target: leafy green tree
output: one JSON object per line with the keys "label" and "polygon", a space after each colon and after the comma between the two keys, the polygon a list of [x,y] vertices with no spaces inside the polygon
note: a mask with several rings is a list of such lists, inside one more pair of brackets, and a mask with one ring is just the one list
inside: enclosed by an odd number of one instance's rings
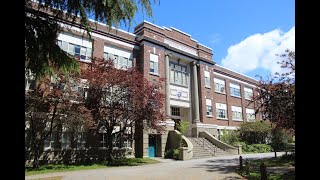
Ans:
{"label": "leafy green tree", "polygon": [[271,132],[271,124],[265,121],[257,121],[253,122],[247,122],[243,124],[240,125],[239,132],[239,137],[240,139],[248,144],[265,144],[267,139],[269,136]]}
{"label": "leafy green tree", "polygon": [[290,140],[290,135],[283,129],[279,127],[274,127],[271,132],[271,142],[270,144],[273,149],[274,153],[275,153],[275,157],[277,157],[277,151],[284,150],[286,147],[288,143],[289,138]]}
{"label": "leafy green tree", "polygon": [[[79,63],[70,57],[57,46],[56,43],[57,34],[61,31],[61,27],[58,25],[58,21],[67,20],[72,24],[79,24],[91,38],[89,34],[96,23],[89,22],[89,17],[92,17],[96,21],[112,26],[118,27],[122,23],[126,26],[130,27],[139,6],[141,6],[141,11],[151,17],[152,17],[152,10],[150,0],[140,0],[136,1],[128,0],[101,0],[97,1],[87,0],[37,0],[37,2],[30,0],[25,0],[25,67],[30,70],[36,77],[38,79],[46,75],[53,75],[56,70],[59,69],[66,73],[68,73],[79,70]],[[152,0],[155,3],[159,0]]]}

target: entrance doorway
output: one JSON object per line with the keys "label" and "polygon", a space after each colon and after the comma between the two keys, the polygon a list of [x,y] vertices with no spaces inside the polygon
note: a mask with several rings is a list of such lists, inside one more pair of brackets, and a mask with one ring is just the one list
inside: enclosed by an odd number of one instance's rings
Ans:
{"label": "entrance doorway", "polygon": [[161,157],[161,134],[149,134],[149,140],[148,153],[148,157]]}

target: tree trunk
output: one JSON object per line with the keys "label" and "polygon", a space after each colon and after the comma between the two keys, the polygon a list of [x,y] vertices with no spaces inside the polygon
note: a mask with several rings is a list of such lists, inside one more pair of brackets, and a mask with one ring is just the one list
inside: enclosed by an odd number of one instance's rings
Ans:
{"label": "tree trunk", "polygon": [[108,144],[107,159],[108,165],[111,165],[113,162],[113,154],[112,156],[113,152],[112,153],[113,149],[112,136],[112,135],[111,133],[108,133]]}
{"label": "tree trunk", "polygon": [[34,154],[33,167],[34,169],[39,167],[39,148],[36,146],[34,146]]}
{"label": "tree trunk", "polygon": [[274,150],[275,156],[275,158],[277,158],[277,154],[276,150]]}

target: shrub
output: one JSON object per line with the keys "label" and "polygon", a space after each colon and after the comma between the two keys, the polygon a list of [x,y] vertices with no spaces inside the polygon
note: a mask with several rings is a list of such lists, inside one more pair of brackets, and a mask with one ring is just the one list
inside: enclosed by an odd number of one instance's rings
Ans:
{"label": "shrub", "polygon": [[179,150],[177,149],[170,149],[164,153],[164,158],[169,159],[174,159],[178,160],[179,158]]}
{"label": "shrub", "polygon": [[286,150],[285,149],[287,148],[290,137],[289,133],[288,133],[283,129],[275,127],[275,128],[272,129],[271,137],[271,141],[270,145],[271,145],[274,151]]}
{"label": "shrub", "polygon": [[173,152],[173,159],[174,159],[178,160],[179,158],[179,150],[178,149],[174,149]]}
{"label": "shrub", "polygon": [[173,149],[171,149],[167,150],[164,154],[164,158],[168,159],[172,159],[173,157],[173,151],[174,153]]}
{"label": "shrub", "polygon": [[225,143],[229,144],[233,144],[234,142],[238,142],[239,140],[238,135],[239,137],[239,135],[238,131],[232,130],[229,131],[224,129],[225,130],[222,130],[223,133],[221,137],[221,141],[223,141]]}
{"label": "shrub", "polygon": [[252,144],[250,145],[243,145],[243,151],[247,153],[262,153],[271,152],[272,148],[270,145],[264,144]]}
{"label": "shrub", "polygon": [[266,143],[267,138],[270,136],[271,131],[271,127],[270,123],[263,121],[257,121],[255,122],[249,122],[242,124],[241,125],[239,131],[239,136],[240,140],[245,142],[248,144],[262,144]]}

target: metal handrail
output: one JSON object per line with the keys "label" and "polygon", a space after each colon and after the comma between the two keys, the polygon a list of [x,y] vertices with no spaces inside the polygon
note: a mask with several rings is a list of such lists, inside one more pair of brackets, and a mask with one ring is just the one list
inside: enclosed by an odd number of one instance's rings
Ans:
{"label": "metal handrail", "polygon": [[[213,156],[215,156],[216,150],[218,148],[214,147],[212,150],[212,147],[211,147],[204,142],[205,140],[205,138],[202,138],[202,148],[205,149],[204,146],[205,144],[207,148],[208,147],[212,155],[212,151],[213,152]],[[201,148],[201,141],[200,144],[198,138],[192,138],[195,139],[195,142],[200,145]]]}

